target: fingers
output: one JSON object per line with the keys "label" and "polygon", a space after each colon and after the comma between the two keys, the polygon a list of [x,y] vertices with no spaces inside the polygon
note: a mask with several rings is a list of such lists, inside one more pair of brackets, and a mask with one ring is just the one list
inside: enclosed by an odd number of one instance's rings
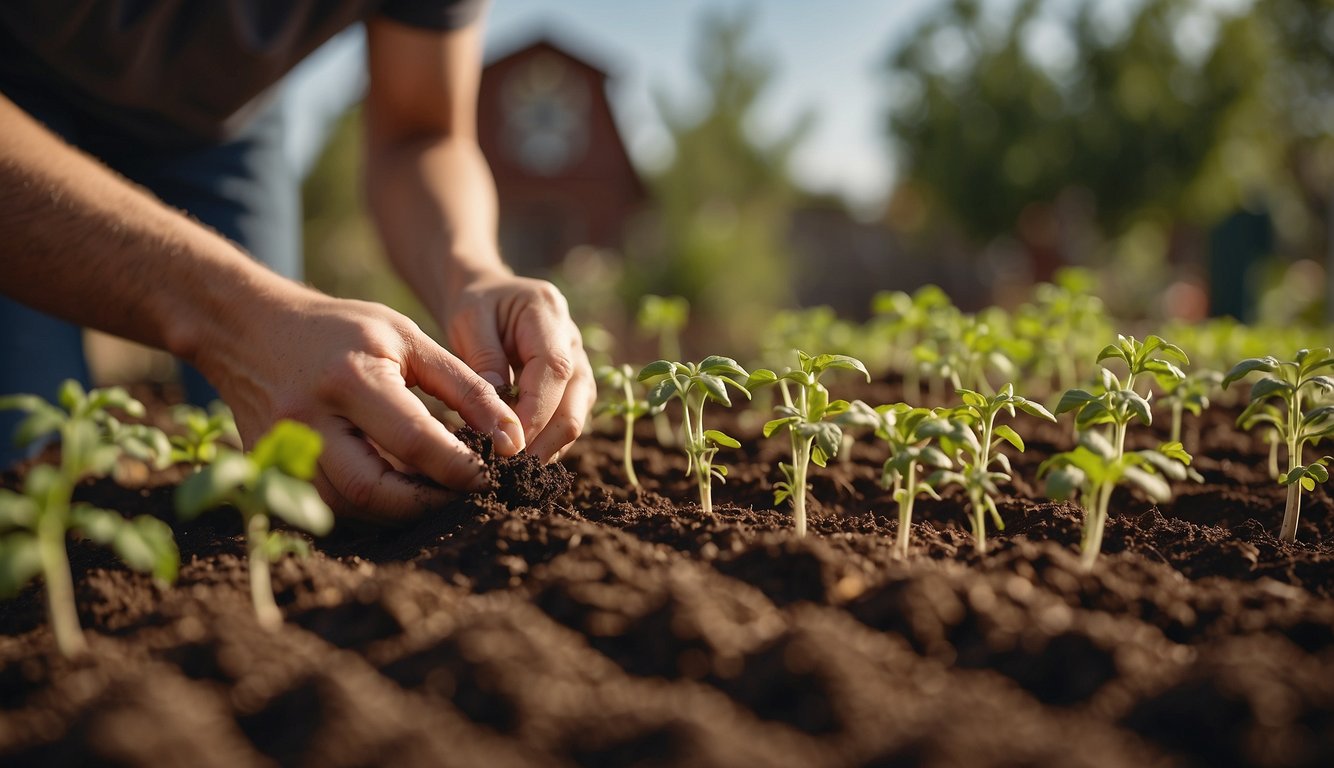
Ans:
{"label": "fingers", "polygon": [[[497,453],[503,456],[514,455],[524,448],[527,441],[518,416],[500,397],[494,385],[423,335],[413,340],[407,362],[411,375],[424,391],[455,409],[470,426],[490,436]],[[401,459],[412,461],[406,457],[395,452]],[[508,363],[503,367],[508,371]]]}
{"label": "fingers", "polygon": [[461,314],[450,329],[450,342],[455,352],[464,363],[495,388],[500,389],[508,387],[511,382],[510,363],[492,315],[474,312]]}
{"label": "fingers", "polygon": [[446,489],[432,486],[398,472],[361,436],[359,431],[345,420],[334,418],[322,426],[325,444],[314,485],[335,513],[392,522],[413,519],[429,509],[442,506],[451,500],[454,494]]}
{"label": "fingers", "polygon": [[[414,467],[435,482],[450,488],[476,490],[484,489],[487,483],[484,466],[480,458],[465,446],[441,423],[430,415],[423,403],[411,393],[402,375],[400,365],[391,359],[363,356],[352,359],[352,365],[357,370],[347,380],[347,385],[336,395],[339,414],[385,450],[407,465]],[[392,468],[384,464],[379,467],[381,476]],[[354,476],[360,483],[365,481],[364,473]],[[357,494],[349,500],[363,499],[365,494]]]}
{"label": "fingers", "polygon": [[537,435],[529,442],[528,451],[544,461],[555,460],[581,434],[588,415],[592,409],[596,398],[596,388],[593,375],[586,356],[580,347],[574,351],[575,362],[572,375],[558,393],[561,397],[550,417]]}

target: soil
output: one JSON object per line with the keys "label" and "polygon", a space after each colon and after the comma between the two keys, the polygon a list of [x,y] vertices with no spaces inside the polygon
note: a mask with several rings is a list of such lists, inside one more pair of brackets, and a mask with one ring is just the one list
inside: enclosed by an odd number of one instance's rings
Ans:
{"label": "soil", "polygon": [[[1277,541],[1284,491],[1266,476],[1264,446],[1231,426],[1237,412],[1215,407],[1186,438],[1204,482],[1176,484],[1174,502],[1155,505],[1131,492],[1117,491],[1100,561],[1088,574],[1078,565],[1080,510],[1044,499],[1033,478],[1042,458],[1070,446],[1069,424],[1017,423],[1029,443],[999,504],[1008,525],[991,534],[988,554],[975,555],[959,495],[919,502],[909,560],[894,559],[896,512],[877,479],[883,449],[867,438],[853,443],[848,458],[812,472],[811,536],[796,538],[786,507],[774,510],[771,488],[786,441],[760,439],[757,424],[711,408],[716,426],[743,438],[743,450],[719,454],[732,471],[705,515],[681,455],[658,448],[644,423],[634,445],[641,490],[624,485],[619,427],[600,422],[555,466],[491,457],[495,490],[461,499],[408,527],[386,529],[345,521],[305,559],[288,558],[274,567],[274,588],[287,621],[277,632],[260,629],[250,608],[240,519],[221,510],[175,528],[184,562],[176,585],[160,587],[84,541],[70,542],[79,609],[92,652],[76,662],[59,657],[46,624],[40,584],[0,607],[0,762],[5,765],[590,766],[1334,766],[1334,516],[1324,487],[1306,496],[1297,544]],[[85,485],[80,496],[128,514],[152,513],[168,519],[176,472]],[[889,403],[897,394],[881,386],[862,396]]]}

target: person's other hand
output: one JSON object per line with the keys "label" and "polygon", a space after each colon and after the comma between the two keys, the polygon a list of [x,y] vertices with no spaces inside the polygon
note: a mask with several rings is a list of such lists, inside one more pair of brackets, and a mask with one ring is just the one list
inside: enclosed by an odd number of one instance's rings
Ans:
{"label": "person's other hand", "polygon": [[524,431],[528,451],[546,462],[557,458],[581,433],[596,398],[596,385],[578,328],[570,316],[564,296],[549,282],[498,272],[472,278],[455,294],[441,323],[451,346],[472,369],[499,388],[513,384],[518,392],[514,408]]}
{"label": "person's other hand", "polygon": [[[197,362],[233,410],[243,441],[249,448],[278,419],[289,418],[306,423],[321,433],[325,441],[315,485],[337,513],[388,520],[408,519],[449,500],[450,490],[479,490],[489,482],[481,459],[434,417],[409,388],[415,386],[459,412],[468,425],[491,437],[499,455],[513,455],[524,447],[524,435],[514,412],[503,402],[492,385],[426,335],[409,319],[380,304],[334,299],[305,288],[250,309],[249,332],[224,348],[202,352]],[[416,471],[432,482],[411,476]]]}

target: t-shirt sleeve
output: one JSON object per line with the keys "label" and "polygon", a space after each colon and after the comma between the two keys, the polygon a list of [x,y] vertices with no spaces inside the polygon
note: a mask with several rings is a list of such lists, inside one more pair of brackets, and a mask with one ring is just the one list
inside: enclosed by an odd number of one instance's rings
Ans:
{"label": "t-shirt sleeve", "polygon": [[399,22],[412,26],[440,30],[458,29],[471,23],[481,16],[490,0],[384,0],[379,9],[380,13]]}

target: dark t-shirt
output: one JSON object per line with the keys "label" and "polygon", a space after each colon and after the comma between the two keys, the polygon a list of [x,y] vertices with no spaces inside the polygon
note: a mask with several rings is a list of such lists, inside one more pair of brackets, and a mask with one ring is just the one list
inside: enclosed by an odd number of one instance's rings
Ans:
{"label": "dark t-shirt", "polygon": [[264,93],[305,56],[347,26],[378,13],[410,25],[441,30],[463,27],[481,14],[487,0],[5,0],[0,3],[0,91],[8,83],[63,91],[73,103],[120,129],[144,139],[180,142],[220,140],[231,135],[265,102]]}

